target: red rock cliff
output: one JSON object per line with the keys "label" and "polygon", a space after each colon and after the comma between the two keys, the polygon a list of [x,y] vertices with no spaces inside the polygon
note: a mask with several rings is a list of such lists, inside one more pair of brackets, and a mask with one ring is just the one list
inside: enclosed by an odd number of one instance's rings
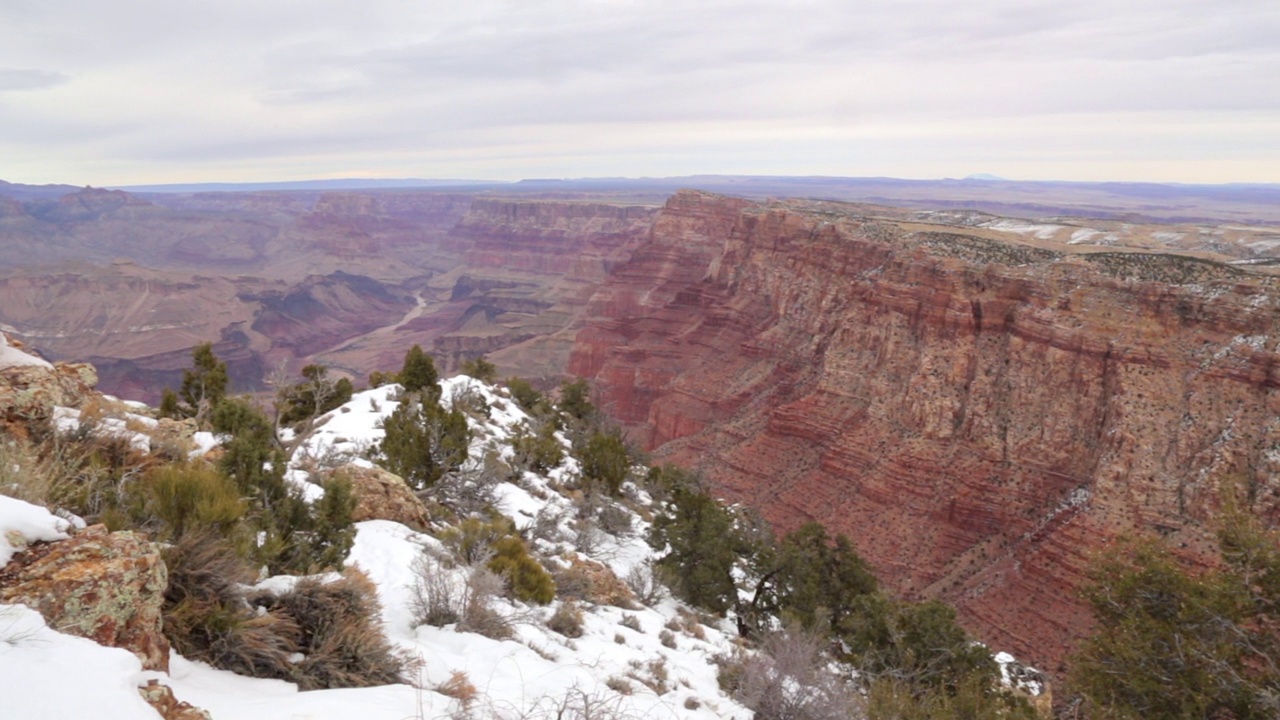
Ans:
{"label": "red rock cliff", "polygon": [[755,204],[692,192],[674,195],[655,221],[650,236],[595,294],[570,360],[569,372],[594,378],[604,408],[659,455],[701,468],[729,498],[753,504],[784,531],[811,517],[851,536],[890,587],[909,597],[939,596],[957,605],[963,621],[982,638],[1054,673],[1090,620],[1075,595],[1090,555],[1118,534],[1135,528],[1160,532],[1193,552],[1203,551],[1226,478],[1247,491],[1256,511],[1274,517],[1280,504],[1280,282],[1195,258],[1116,252],[1084,253],[1004,242],[985,233],[945,234],[930,226],[857,217],[847,206],[815,203]]}

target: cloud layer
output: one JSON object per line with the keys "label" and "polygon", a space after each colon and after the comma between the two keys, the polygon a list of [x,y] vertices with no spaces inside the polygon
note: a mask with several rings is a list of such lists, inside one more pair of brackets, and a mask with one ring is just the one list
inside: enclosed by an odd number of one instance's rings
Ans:
{"label": "cloud layer", "polygon": [[491,178],[714,173],[941,176],[986,172],[1021,178],[1280,182],[1280,6],[1270,0],[1075,1],[799,0],[780,2],[633,0],[474,0],[465,4],[415,0],[222,2],[190,4],[142,0],[111,2],[7,0],[0,16],[0,178],[24,182],[125,183],[371,176]]}

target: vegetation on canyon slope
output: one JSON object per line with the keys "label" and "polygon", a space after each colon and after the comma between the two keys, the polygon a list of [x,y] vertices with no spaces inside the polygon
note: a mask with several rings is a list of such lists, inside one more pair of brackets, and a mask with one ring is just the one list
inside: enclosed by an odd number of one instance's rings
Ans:
{"label": "vegetation on canyon slope", "polygon": [[[718,659],[722,689],[766,718],[1033,718],[1026,700],[1003,689],[988,650],[970,641],[944,603],[908,603],[888,596],[848,539],[810,523],[778,539],[757,516],[714,500],[698,477],[674,466],[648,468],[594,407],[585,382],[565,383],[551,399],[522,380],[510,380],[510,395],[531,414],[512,439],[510,462],[485,457],[468,466],[468,419],[487,416],[487,403],[475,397],[443,397],[431,357],[415,347],[401,371],[381,378],[401,383],[398,408],[386,416],[384,441],[368,452],[434,506],[432,531],[450,552],[447,563],[474,568],[460,596],[440,583],[439,564],[422,566],[418,620],[500,636],[511,631],[486,606],[493,595],[533,604],[565,601],[549,622],[566,638],[573,635],[582,583],[541,552],[536,527],[521,531],[496,513],[481,486],[519,476],[524,469],[543,474],[572,455],[581,471],[562,491],[575,499],[578,527],[615,531],[645,516],[654,557],[654,577],[697,611],[734,618],[747,651]],[[165,599],[165,632],[182,654],[242,673],[294,681],[304,688],[349,687],[394,682],[404,676],[405,662],[380,635],[373,591],[355,572],[336,582],[298,581],[283,592],[262,593],[244,585],[260,567],[272,572],[309,573],[342,568],[353,538],[351,484],[340,471],[316,474],[324,494],[309,499],[285,478],[288,454],[331,398],[326,373],[312,369],[299,383],[278,389],[275,420],[247,398],[228,397],[224,365],[203,345],[168,411],[223,434],[221,456],[214,464],[163,448],[143,454],[119,439],[95,435],[88,424],[70,435],[36,424],[31,439],[5,441],[6,456],[44,480],[26,482],[34,499],[166,541],[170,583]],[[1280,677],[1274,662],[1280,648],[1280,541],[1237,513],[1221,531],[1222,570],[1190,575],[1159,544],[1140,544],[1099,564],[1088,596],[1101,630],[1084,644],[1071,680],[1097,717],[1275,717]],[[653,584],[631,578],[636,597],[651,595]],[[463,503],[459,484],[473,487]]]}

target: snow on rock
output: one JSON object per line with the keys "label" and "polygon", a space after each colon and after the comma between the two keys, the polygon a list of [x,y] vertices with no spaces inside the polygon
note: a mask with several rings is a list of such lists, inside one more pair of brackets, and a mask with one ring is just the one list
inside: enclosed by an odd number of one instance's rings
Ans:
{"label": "snow on rock", "polygon": [[0,370],[21,366],[34,366],[46,368],[52,370],[53,366],[48,362],[11,345],[4,333],[0,333]]}
{"label": "snow on rock", "polygon": [[70,537],[67,533],[74,525],[71,521],[54,515],[44,508],[0,494],[0,567],[6,566],[15,553],[23,551],[31,542],[62,540]]}

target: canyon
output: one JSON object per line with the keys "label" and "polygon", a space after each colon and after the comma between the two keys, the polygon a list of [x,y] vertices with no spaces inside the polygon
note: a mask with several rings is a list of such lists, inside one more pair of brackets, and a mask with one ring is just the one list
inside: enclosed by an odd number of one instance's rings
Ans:
{"label": "canyon", "polygon": [[[93,361],[106,391],[151,402],[190,365],[190,347],[212,339],[239,391],[261,390],[272,373],[319,361],[354,378],[397,367],[408,345],[420,343],[447,369],[484,353],[504,375],[529,376],[546,388],[572,375],[591,379],[601,409],[656,459],[698,468],[718,495],[757,509],[782,532],[813,518],[849,535],[886,584],[904,597],[943,597],[980,638],[1057,674],[1090,621],[1076,594],[1092,557],[1129,532],[1162,534],[1192,562],[1210,562],[1214,522],[1223,503],[1238,502],[1271,521],[1280,520],[1280,298],[1276,268],[1280,237],[1269,196],[1214,204],[1213,192],[1158,201],[1076,188],[1080,203],[1025,190],[967,205],[912,185],[880,203],[892,184],[851,185],[722,180],[707,185],[751,198],[647,185],[532,183],[522,188],[137,194],[111,190],[0,186],[0,328],[51,358]],[[771,200],[761,196],[789,188],[864,201]],[[995,194],[987,182],[955,191]]]}
{"label": "canyon", "polygon": [[1208,558],[1217,510],[1232,500],[1273,521],[1280,519],[1280,280],[1261,269],[1198,256],[996,237],[982,229],[929,225],[911,217],[869,214],[866,208],[802,201],[760,203],[684,191],[673,197],[655,221],[651,236],[593,297],[568,370],[593,380],[603,408],[659,459],[697,468],[726,499],[756,508],[782,532],[812,518],[850,536],[884,581],[905,597],[943,597],[981,638],[1057,673],[1090,620],[1077,594],[1092,556],[1126,533],[1157,532],[1192,558]]}

